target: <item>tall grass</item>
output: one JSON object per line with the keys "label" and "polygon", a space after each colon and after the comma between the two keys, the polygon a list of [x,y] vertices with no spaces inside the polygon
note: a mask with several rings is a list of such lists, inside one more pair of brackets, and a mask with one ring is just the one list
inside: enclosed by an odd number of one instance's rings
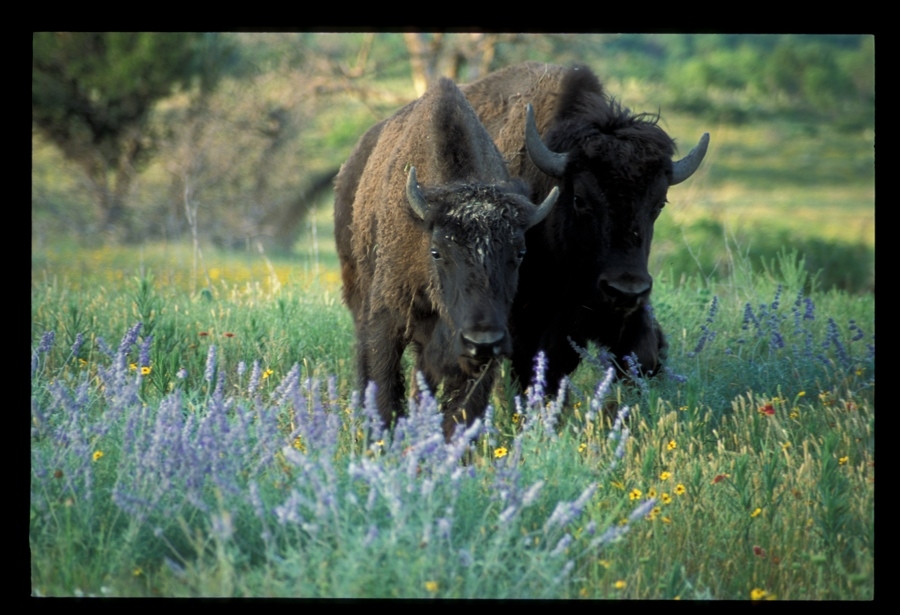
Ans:
{"label": "tall grass", "polygon": [[[499,597],[871,599],[874,594],[874,297],[819,289],[796,254],[785,252],[760,273],[737,256],[725,279],[659,277],[654,306],[671,342],[665,373],[648,381],[609,382],[601,348],[581,349],[587,358],[571,380],[565,403],[532,390],[520,396],[505,373],[484,421],[444,444],[435,400],[427,395],[392,432],[381,432],[369,391],[353,391],[352,324],[337,295],[336,273],[325,247],[318,272],[281,261],[206,253],[208,279],[190,296],[190,258],[148,247],[142,250],[33,255],[32,318],[31,572],[36,595]],[[113,257],[116,267],[90,265]]]}

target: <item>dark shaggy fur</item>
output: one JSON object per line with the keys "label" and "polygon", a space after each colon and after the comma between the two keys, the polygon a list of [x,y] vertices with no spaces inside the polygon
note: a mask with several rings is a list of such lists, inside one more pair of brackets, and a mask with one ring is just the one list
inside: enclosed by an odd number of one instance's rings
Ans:
{"label": "dark shaggy fur", "polygon": [[[400,361],[406,346],[413,346],[416,366],[433,392],[443,384],[444,432],[449,438],[458,423],[470,423],[483,413],[493,383],[498,357],[512,353],[506,319],[516,290],[519,265],[524,254],[526,229],[538,221],[524,181],[511,179],[502,157],[457,86],[444,78],[419,99],[369,130],[361,139],[335,179],[335,236],[342,269],[344,301],[353,314],[357,337],[358,386],[363,389],[370,381],[376,383],[378,407],[386,424],[404,412],[404,381]],[[427,207],[421,217],[407,199],[406,186],[410,166],[415,169]]]}
{"label": "dark shaggy fur", "polygon": [[[650,302],[651,279],[647,267],[654,222],[663,207],[672,177],[674,142],[657,124],[658,115],[633,114],[608,96],[596,76],[586,67],[567,68],[539,63],[525,63],[494,72],[475,82],[461,87],[506,159],[512,174],[525,179],[532,186],[532,199],[540,199],[559,183],[560,199],[545,221],[531,229],[526,236],[529,255],[521,269],[518,293],[509,320],[514,339],[513,367],[522,381],[530,377],[535,355],[543,349],[548,359],[547,378],[551,390],[579,364],[580,358],[568,340],[584,347],[589,340],[610,348],[622,369],[625,356],[634,352],[645,372],[658,371],[668,343],[651,313]],[[531,161],[525,145],[526,103],[532,103],[538,131],[549,150],[569,155],[563,176],[554,178],[540,171]]]}

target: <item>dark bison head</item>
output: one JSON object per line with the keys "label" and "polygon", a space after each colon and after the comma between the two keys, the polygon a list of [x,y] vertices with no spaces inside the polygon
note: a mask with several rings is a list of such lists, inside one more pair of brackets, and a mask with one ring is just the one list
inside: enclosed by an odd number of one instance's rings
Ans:
{"label": "dark bison head", "polygon": [[532,162],[544,173],[559,180],[561,189],[557,214],[546,223],[555,245],[564,245],[569,254],[568,262],[579,262],[585,277],[583,284],[592,288],[594,299],[626,315],[648,303],[653,280],[648,271],[648,260],[655,222],[665,204],[668,188],[689,178],[700,165],[708,147],[709,134],[704,134],[695,148],[683,159],[673,162],[674,142],[656,124],[656,117],[628,114],[613,104],[604,109],[609,114],[595,119],[581,115],[560,118],[545,136],[546,146],[537,131],[532,106],[527,105],[526,146]]}
{"label": "dark bison head", "polygon": [[426,257],[430,262],[430,291],[433,304],[439,306],[442,318],[438,325],[447,329],[435,339],[446,341],[452,347],[440,349],[444,355],[451,352],[465,371],[474,372],[493,357],[511,355],[512,348],[507,321],[518,283],[518,269],[525,255],[525,230],[545,219],[558,197],[558,189],[554,189],[538,208],[528,200],[524,182],[512,181],[502,188],[496,185],[456,184],[426,189],[417,184],[415,168],[411,167],[408,177],[407,196],[412,211],[425,227],[430,238]]}

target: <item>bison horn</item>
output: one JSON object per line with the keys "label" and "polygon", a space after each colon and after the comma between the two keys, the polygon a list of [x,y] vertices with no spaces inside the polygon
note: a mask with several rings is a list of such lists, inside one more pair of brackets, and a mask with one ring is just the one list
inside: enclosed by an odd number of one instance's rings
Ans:
{"label": "bison horn", "polygon": [[526,109],[526,125],[525,136],[527,152],[533,163],[544,173],[558,179],[562,178],[566,166],[568,155],[554,152],[547,148],[542,141],[537,129],[532,105],[528,103]]}
{"label": "bison horn", "polygon": [[427,203],[418,186],[416,175],[416,170],[413,165],[409,171],[406,189],[407,198],[411,207],[418,217],[424,220],[428,209]]}
{"label": "bison horn", "polygon": [[554,187],[545,199],[541,205],[537,207],[533,213],[529,222],[528,228],[534,226],[544,220],[550,212],[558,197],[559,193],[559,187]]}
{"label": "bison horn", "polygon": [[704,133],[700,139],[697,146],[694,147],[689,154],[680,160],[673,163],[673,177],[670,186],[680,183],[687,179],[697,170],[705,155],[709,144],[709,133]]}

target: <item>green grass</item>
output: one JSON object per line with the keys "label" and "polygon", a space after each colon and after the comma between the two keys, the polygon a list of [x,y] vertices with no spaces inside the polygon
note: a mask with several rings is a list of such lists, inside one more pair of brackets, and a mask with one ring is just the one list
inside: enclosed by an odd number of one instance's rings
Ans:
{"label": "green grass", "polygon": [[[419,552],[422,525],[435,522],[416,503],[398,540],[363,547],[364,530],[349,507],[335,526],[334,536],[346,536],[337,551],[330,540],[303,547],[304,537],[272,527],[279,540],[266,546],[257,539],[262,528],[246,501],[209,490],[205,497],[211,513],[184,504],[176,516],[141,522],[113,505],[108,492],[129,463],[123,444],[126,417],[114,421],[112,431],[85,441],[84,450],[105,453],[91,467],[94,489],[89,501],[70,494],[61,479],[32,477],[32,582],[40,595],[95,595],[263,596],[751,598],[751,592],[779,599],[871,599],[874,595],[874,357],[865,345],[874,343],[874,296],[811,287],[803,262],[787,252],[756,273],[735,247],[731,272],[714,278],[677,270],[657,277],[654,293],[657,314],[671,340],[669,369],[687,379],[655,378],[644,388],[615,384],[605,405],[629,404],[631,437],[623,461],[611,474],[606,418],[585,416],[601,372],[587,362],[573,375],[574,390],[555,434],[533,431],[522,447],[519,485],[545,481],[541,502],[508,528],[495,522],[502,509],[490,501],[502,472],[493,450],[513,447],[520,427],[508,381],[494,392],[496,435],[478,440],[472,463],[478,478],[456,496],[453,547],[436,542]],[[143,336],[152,335],[150,372],[141,382],[140,395],[149,413],[172,391],[179,390],[187,412],[199,412],[215,394],[203,371],[214,343],[225,395],[239,403],[252,403],[236,364],[259,362],[269,375],[261,381],[260,399],[275,399],[278,385],[295,364],[302,378],[336,376],[337,408],[347,408],[353,380],[352,321],[341,303],[327,216],[322,215],[315,248],[305,239],[292,259],[206,250],[195,280],[190,248],[176,245],[86,250],[64,245],[32,252],[32,340],[36,349],[45,330],[58,334],[54,350],[41,356],[32,383],[32,398],[48,404],[56,381],[72,389],[87,382],[87,415],[100,418],[112,407],[101,389],[98,337],[113,347],[134,322],[144,322]],[[660,499],[655,510],[619,541],[596,551],[589,549],[588,523],[604,529],[628,516],[633,491]],[[599,485],[583,515],[550,539],[539,530],[558,500],[572,500],[592,480]],[[265,499],[274,505],[305,482],[286,459],[282,469],[256,478]],[[833,318],[849,359],[844,363],[831,347],[827,364],[804,353],[804,334],[810,334],[817,351],[829,337],[828,318]],[[803,334],[795,334],[791,308],[800,291],[815,302],[815,320],[801,322]],[[55,454],[64,476],[77,476],[77,458],[33,439],[33,455]],[[340,464],[362,453],[348,423],[342,430],[334,462]],[[234,533],[226,539],[212,531],[216,510],[233,514]],[[763,323],[759,333],[741,328],[747,303]],[[564,557],[550,555],[564,531],[573,537]],[[784,333],[787,348],[773,351],[769,336],[774,329]],[[475,568],[459,566],[461,544],[476,560]],[[523,532],[535,550],[525,552],[509,532]],[[704,327],[717,334],[694,354]],[[80,331],[86,340],[76,356],[68,350]],[[568,559],[577,564],[562,583],[556,580]],[[852,342],[851,318],[866,334]],[[294,423],[284,414],[282,438]],[[761,305],[780,318],[764,318]],[[719,310],[709,317],[714,296]]]}

